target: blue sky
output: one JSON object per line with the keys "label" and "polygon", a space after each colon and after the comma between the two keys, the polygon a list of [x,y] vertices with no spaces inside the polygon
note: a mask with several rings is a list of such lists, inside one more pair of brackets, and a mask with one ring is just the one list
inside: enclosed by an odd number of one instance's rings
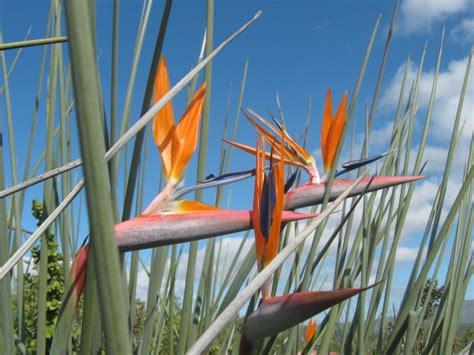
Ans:
{"label": "blue sky", "polygon": [[[249,59],[249,70],[244,105],[260,113],[276,112],[276,93],[280,98],[290,132],[297,137],[303,129],[308,107],[308,98],[312,97],[312,110],[309,145],[319,162],[319,127],[325,93],[328,87],[332,87],[334,100],[338,102],[345,90],[353,90],[372,30],[378,15],[383,17],[359,98],[356,114],[358,135],[355,144],[360,146],[363,129],[362,119],[366,100],[371,102],[393,7],[393,1],[347,1],[220,1],[215,6],[215,46],[258,11],[263,10],[263,17],[217,57],[213,65],[211,120],[207,172],[216,172],[220,144],[229,86],[231,82],[231,118],[235,117],[235,111],[244,63]],[[472,0],[402,0],[396,33],[390,50],[370,148],[372,155],[386,150],[400,83],[401,69],[410,54],[413,63],[409,70],[411,80],[415,75],[425,41],[428,47],[420,90],[421,97],[415,141],[419,134],[430,90],[442,27],[446,25],[446,39],[437,98],[429,140],[425,156],[429,160],[427,171],[433,176],[417,185],[412,208],[398,254],[399,273],[396,277],[397,287],[403,290],[404,276],[413,260],[442,170],[468,54],[474,41],[474,8]],[[195,63],[199,54],[206,18],[206,7],[203,1],[178,1],[174,2],[164,47],[172,83],[177,82]],[[29,48],[24,51],[9,81],[17,145],[18,169],[22,172],[26,146],[25,142],[30,126],[42,48]],[[49,5],[46,1],[22,1],[0,0],[0,24],[4,42],[21,40],[31,25],[30,39],[44,37]],[[138,1],[120,1],[119,114],[122,112],[142,3]],[[108,107],[110,72],[112,1],[97,1],[97,25],[100,74]],[[163,2],[155,2],[152,8],[134,91],[131,120],[138,117],[155,38],[161,17]],[[473,130],[474,92],[472,78],[462,118],[467,121],[457,154],[447,205],[451,202],[460,184],[463,165],[467,156],[469,140]],[[152,145],[147,176],[147,202],[151,200],[156,192],[160,164],[158,155]],[[249,209],[252,200],[245,194],[253,188],[250,182],[236,185],[232,191],[232,209]],[[43,99],[35,145],[36,159],[45,143],[45,107]],[[255,136],[248,123],[241,118],[237,140],[253,145]],[[240,152],[234,152],[233,169],[250,168],[254,160]],[[185,95],[181,94],[174,102],[176,116],[183,112]],[[29,189],[26,201],[41,197],[42,187]],[[4,130],[6,126],[4,98],[0,96],[0,119]],[[26,204],[24,226],[30,230],[35,228]],[[192,162],[187,177],[188,185],[196,178]],[[6,52],[7,66],[12,62],[15,51]],[[76,136],[73,136],[75,157],[79,156]],[[470,285],[467,298],[474,298],[474,286]],[[238,236],[226,241],[230,246],[240,240]],[[9,186],[11,182],[10,172],[6,171]],[[213,200],[213,193],[207,193],[209,201]],[[141,293],[147,283],[143,278]],[[183,277],[185,269],[179,271]]]}

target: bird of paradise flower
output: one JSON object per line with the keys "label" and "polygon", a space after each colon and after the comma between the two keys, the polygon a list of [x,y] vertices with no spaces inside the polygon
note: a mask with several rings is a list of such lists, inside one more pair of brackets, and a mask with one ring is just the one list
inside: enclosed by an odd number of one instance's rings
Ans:
{"label": "bird of paradise flower", "polygon": [[[252,228],[251,211],[238,211],[222,210],[218,208],[198,201],[177,199],[180,195],[178,191],[187,166],[198,144],[199,129],[206,92],[205,82],[196,92],[179,122],[175,124],[173,108],[170,102],[155,117],[153,123],[153,138],[160,152],[166,185],[137,218],[117,224],[115,228],[117,243],[121,251],[126,251],[140,249],[147,247],[173,244],[235,232]],[[75,288],[74,297],[77,304],[85,284],[86,267],[90,248],[89,244],[85,244],[79,251],[73,263],[71,270],[75,279]],[[170,82],[165,59],[162,57],[157,70],[154,89],[154,102],[158,101],[170,90]],[[279,221],[287,222],[316,216],[316,214],[306,214],[280,210],[278,217]],[[217,184],[229,182],[225,179],[217,180]],[[194,189],[201,188],[203,184],[198,184]],[[158,239],[154,236],[163,232]],[[152,242],[147,238],[153,235]]]}
{"label": "bird of paradise flower", "polygon": [[[347,97],[347,93],[344,93],[335,116],[333,111],[331,89],[327,92],[322,122],[321,135],[321,152],[325,174],[321,176],[317,168],[316,162],[312,155],[292,138],[282,124],[272,117],[275,125],[271,123],[260,115],[250,109],[243,110],[243,114],[247,119],[268,142],[272,146],[276,144],[279,139],[284,138],[286,143],[283,149],[283,154],[273,157],[278,160],[283,159],[286,163],[304,169],[310,177],[309,183],[314,184],[318,184],[326,181],[329,173],[336,163],[336,154],[340,146],[346,125]],[[344,163],[342,169],[336,173],[336,177],[343,174],[367,164],[371,163],[387,155],[388,152],[365,159]],[[229,140],[224,139],[224,141],[248,153],[256,155],[257,153],[256,149],[250,146]],[[267,152],[266,159],[270,159],[270,155]]]}
{"label": "bird of paradise flower", "polygon": [[[257,129],[259,134],[256,149],[231,142],[246,151],[256,155],[256,164],[254,198],[254,205],[252,216],[255,233],[256,257],[259,271],[274,259],[278,252],[281,232],[281,221],[279,217],[284,207],[285,186],[284,181],[284,163],[305,167],[311,177],[311,182],[319,177],[314,161],[310,155],[292,139],[279,123],[277,129],[262,118],[257,116],[273,133],[268,132],[251,117],[246,115],[249,120]],[[295,325],[373,286],[365,288],[348,288],[329,291],[318,291],[296,292],[292,294],[280,296],[274,296],[270,294],[269,280],[261,287],[262,299],[257,310],[250,314],[243,325],[239,353],[244,354],[250,353],[254,348],[257,342],[265,337],[274,335]],[[343,99],[335,118],[332,117],[332,111],[329,93],[323,121],[323,132],[322,137],[324,164],[327,171],[333,168],[336,153],[344,126],[347,94]],[[271,147],[271,153],[266,153],[266,145],[267,141]],[[269,160],[269,169],[265,168],[264,164],[265,160]]]}
{"label": "bird of paradise flower", "polygon": [[[163,174],[166,180],[166,185],[137,218],[117,224],[115,230],[118,248],[122,251],[141,249],[148,247],[178,243],[255,228],[257,262],[259,270],[263,269],[278,253],[282,223],[317,216],[310,213],[298,213],[284,210],[289,204],[286,196],[299,203],[298,187],[292,196],[286,194],[294,179],[284,183],[285,163],[303,168],[310,174],[310,185],[321,184],[334,165],[335,157],[344,128],[347,99],[345,94],[335,118],[332,113],[330,92],[327,97],[321,139],[323,159],[326,175],[320,178],[314,158],[289,135],[284,127],[275,120],[276,127],[250,110],[244,113],[248,120],[254,125],[261,136],[255,148],[229,142],[246,151],[256,155],[256,168],[248,171],[226,174],[218,177],[210,176],[191,188],[183,189],[181,185],[186,168],[197,147],[203,105],[206,94],[206,82],[196,92],[178,123],[174,119],[173,105],[169,102],[155,117],[153,123],[153,137],[161,156]],[[263,299],[259,308],[247,318],[242,334],[241,353],[262,337],[278,333],[366,289],[343,289],[331,291],[302,292],[276,297],[271,297],[268,283],[261,288]],[[255,175],[255,191],[252,211],[227,211],[196,201],[179,199],[185,193],[198,189],[234,182]],[[73,302],[68,302],[71,322],[73,310],[84,288],[90,246],[86,243],[78,252],[71,267],[74,282],[71,290]],[[170,82],[165,59],[162,57],[157,70],[154,89],[154,103],[159,100],[170,90]],[[399,177],[379,185],[380,188],[415,180],[419,177]],[[343,171],[348,171],[380,158],[380,156],[346,164]],[[266,324],[268,320],[275,320],[276,312],[280,315],[273,325]],[[265,152],[267,143],[271,148],[270,152]],[[265,166],[265,160],[270,161],[269,167]],[[260,124],[252,116],[256,117],[265,127]]]}

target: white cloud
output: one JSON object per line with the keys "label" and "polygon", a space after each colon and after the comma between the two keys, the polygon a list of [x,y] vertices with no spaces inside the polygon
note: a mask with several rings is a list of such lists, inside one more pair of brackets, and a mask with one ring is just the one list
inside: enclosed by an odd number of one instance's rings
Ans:
{"label": "white cloud", "polygon": [[147,295],[149,284],[149,278],[147,274],[144,269],[141,266],[137,274],[137,283],[136,294],[136,298],[146,301],[147,299]]}
{"label": "white cloud", "polygon": [[[225,275],[229,272],[230,266],[244,238],[241,236],[229,236],[221,238],[216,244],[215,256],[217,257],[219,246],[221,243],[221,252],[220,259],[215,261],[215,265],[219,264],[219,269],[218,282],[220,283]],[[187,248],[182,254],[179,260],[178,267],[176,272],[175,287],[175,294],[181,297],[184,293],[185,283],[187,271],[188,258],[189,256]],[[149,278],[146,272],[140,264],[137,276],[137,298],[146,301],[147,297],[149,282]],[[203,247],[198,250],[196,261],[195,281],[195,290],[201,275],[206,248]],[[250,234],[243,246],[242,250],[237,259],[237,269],[245,256],[248,252],[253,243],[253,238]],[[169,274],[169,265],[170,261],[169,258],[166,265],[165,275]],[[150,269],[150,263],[148,259],[146,267]],[[162,292],[165,285],[162,283]],[[202,245],[205,245],[203,241]]]}
{"label": "white cloud", "polygon": [[[436,95],[432,116],[432,124],[431,131],[436,138],[446,142],[450,141],[452,128],[455,119],[459,101],[459,97],[463,83],[468,60],[468,56],[459,60],[453,60],[449,62],[447,68],[439,73]],[[464,101],[461,119],[465,124],[461,134],[461,138],[470,139],[474,128],[474,85],[472,71],[471,71],[466,94]],[[398,102],[405,64],[403,64],[398,70],[395,76],[385,89],[381,99],[381,108],[387,110],[395,108]],[[434,70],[422,71],[422,73],[419,85],[418,114],[420,118],[417,122],[421,125],[425,116],[420,114],[420,111],[426,109],[428,105],[431,93],[434,76]],[[410,86],[417,74],[417,67],[412,64],[409,68],[407,78]]]}
{"label": "white cloud", "polygon": [[[372,130],[370,134],[370,146],[385,147],[387,147],[388,143],[390,143],[392,135],[393,127],[393,122],[389,122],[382,127],[380,127]],[[358,141],[362,142],[364,138],[358,140]]]}
{"label": "white cloud", "polygon": [[[384,89],[380,102],[380,108],[385,110],[390,109],[394,109],[397,105],[400,97],[400,93],[402,85],[405,69],[407,63],[405,62],[401,65],[400,65],[395,74],[388,85]],[[408,66],[406,79],[405,90],[404,102],[407,102],[408,93],[415,78],[417,73],[417,68],[415,64],[411,61]]]}
{"label": "white cloud", "polygon": [[[417,183],[403,233],[403,238],[410,238],[423,232],[445,167],[452,128],[456,116],[461,88],[463,83],[468,57],[462,59],[449,62],[446,68],[441,71],[439,75],[436,96],[432,114],[432,121],[428,135],[428,141],[424,152],[423,161],[428,161],[424,173],[432,176],[424,181]],[[471,75],[464,103],[461,119],[463,125],[455,154],[452,160],[452,165],[442,217],[443,219],[452,203],[461,185],[464,170],[470,147],[470,141],[474,128],[474,83]],[[419,148],[416,144],[423,126],[434,77],[434,70],[422,72],[419,88],[418,112],[415,121],[414,143],[411,149],[411,157],[410,166],[412,167]],[[398,103],[401,84],[405,65],[402,65],[382,94],[381,103],[381,108],[386,113],[393,112]],[[387,125],[374,131],[372,135],[374,142],[382,142],[382,150],[390,139],[391,126]],[[416,77],[418,69],[413,63],[408,69],[408,88]]]}
{"label": "white cloud", "polygon": [[[229,271],[231,264],[237,254],[239,247],[243,241],[244,237],[240,236],[229,236],[227,237],[222,237],[216,244],[215,256],[217,257],[219,246],[222,242],[220,260],[215,260],[214,264],[219,265],[218,276],[219,283],[222,279]],[[189,255],[186,251],[181,257],[176,274],[176,282],[175,289],[177,295],[183,295],[184,293],[185,282],[187,271],[188,257]],[[201,277],[206,248],[203,247],[198,250],[197,256],[195,277],[196,281],[195,285],[197,288],[198,281]],[[249,235],[246,240],[243,248],[237,259],[237,266],[235,270],[239,268],[239,265],[249,250],[253,243],[253,239],[252,235]]]}
{"label": "white cloud", "polygon": [[[458,107],[459,99],[467,65],[468,57],[462,58],[464,59],[451,61],[448,66],[447,70],[440,73],[439,78],[436,101],[434,108],[433,117],[435,131],[434,132],[438,137],[450,140],[450,135]],[[462,137],[470,139],[474,128],[474,85],[472,71],[471,73],[464,102],[461,120],[465,122],[462,133]],[[427,77],[428,82],[422,82],[423,88],[426,94],[430,90],[433,74],[431,72]],[[423,104],[427,105],[428,99]]]}
{"label": "white cloud", "polygon": [[[406,243],[414,238],[420,239],[426,225],[439,184],[440,177],[432,177],[425,180],[417,182],[401,238],[401,244]],[[333,288],[334,266],[338,240],[337,237],[329,247],[328,254],[319,267],[318,278],[314,281],[312,289],[317,290],[328,290]],[[219,264],[219,271],[218,284],[229,271],[229,266],[243,240],[243,236],[230,236],[222,238],[221,258],[215,261],[215,265]],[[176,295],[183,297],[188,259],[187,249],[184,249],[177,271],[175,289]],[[417,247],[398,246],[395,261],[397,265],[403,265],[411,263],[415,260],[418,251]],[[329,219],[319,244],[317,254],[319,254],[322,248],[327,242],[332,233],[340,221],[341,213],[335,213]],[[448,186],[445,204],[445,210],[441,217],[442,222],[460,186],[460,179],[454,179]],[[145,301],[148,285],[148,277],[144,270],[140,270],[138,275],[137,296]],[[362,219],[363,208],[362,203],[355,211],[354,220],[349,239],[349,250],[351,249],[354,238]],[[282,293],[287,279],[294,262],[294,254],[283,265],[278,293]],[[202,272],[202,268],[205,252],[205,247],[200,247],[197,257],[195,291]],[[300,268],[308,255],[312,241],[312,236],[306,240],[300,256]],[[249,235],[242,252],[239,257],[238,265],[253,244],[253,236]],[[389,240],[393,238],[395,223],[392,223]],[[249,274],[249,279],[253,278],[255,274],[255,269]],[[379,204],[380,194],[377,194],[375,205]],[[303,230],[305,222],[299,224],[299,231]],[[355,287],[361,280],[354,280]],[[289,237],[291,241],[294,237],[294,232]],[[371,284],[373,280],[374,268],[372,271]],[[216,246],[216,257],[218,248],[219,241]],[[377,261],[373,267],[378,266]],[[382,225],[386,225],[383,220]],[[393,287],[397,288],[398,284]]]}
{"label": "white cloud", "polygon": [[401,5],[400,9],[401,15],[399,28],[403,33],[428,32],[430,31],[434,23],[445,20],[450,16],[457,14],[466,9],[472,4],[472,0],[404,0]]}
{"label": "white cloud", "polygon": [[[411,248],[407,247],[399,246],[396,253],[395,262],[396,264],[411,263],[415,262],[416,259],[418,255],[419,249],[420,248]],[[427,254],[425,250],[423,254]]]}
{"label": "white cloud", "polygon": [[422,233],[425,229],[432,208],[432,204],[435,197],[438,186],[429,180],[424,182],[418,182],[413,193],[410,208],[407,214],[404,228],[402,234],[402,239],[408,239],[415,234]]}
{"label": "white cloud", "polygon": [[450,37],[455,40],[462,42],[470,42],[474,41],[474,18],[465,18],[456,26],[452,29],[450,33]]}
{"label": "white cloud", "polygon": [[[468,57],[458,60],[451,61],[446,68],[440,72],[435,102],[432,115],[432,121],[423,158],[427,163],[424,173],[432,177],[417,183],[411,205],[403,232],[402,238],[406,240],[414,237],[424,231],[441,178],[445,168],[452,128],[455,119],[460,93],[464,78]],[[474,87],[471,76],[464,103],[462,119],[464,124],[455,154],[452,160],[452,165],[442,217],[443,219],[452,203],[461,185],[462,177],[470,147],[470,139],[473,132],[474,94]],[[415,125],[414,144],[411,149],[410,172],[419,149],[416,144],[424,122],[426,110],[429,100],[434,75],[434,71],[423,71],[419,87],[419,101],[417,117],[415,119]],[[381,101],[381,109],[387,112],[393,112],[398,102],[404,67],[402,64],[390,84],[385,88]],[[373,132],[371,141],[382,144],[378,149],[384,149],[390,140],[391,125],[386,125]],[[412,83],[416,76],[418,68],[414,65],[410,65],[408,73],[408,87]]]}

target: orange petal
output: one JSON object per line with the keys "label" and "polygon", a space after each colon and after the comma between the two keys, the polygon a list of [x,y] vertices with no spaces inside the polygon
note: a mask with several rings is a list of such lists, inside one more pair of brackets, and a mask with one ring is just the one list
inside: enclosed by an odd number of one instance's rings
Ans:
{"label": "orange petal", "polygon": [[[247,111],[258,119],[263,123],[272,131],[274,135],[279,136],[281,136],[281,131],[278,129],[277,129],[269,122],[261,116],[252,110],[251,109],[247,109]],[[249,115],[244,111],[243,112],[247,119],[251,120],[250,119]],[[256,121],[252,120],[253,121],[255,122]]]}
{"label": "orange petal", "polygon": [[261,229],[260,219],[261,209],[261,199],[263,187],[264,175],[265,147],[265,141],[263,137],[259,136],[257,140],[256,151],[256,169],[254,191],[253,207],[252,212],[251,211],[255,237],[256,252],[258,267],[261,271],[263,261],[265,245],[266,241]]}
{"label": "orange petal", "polygon": [[[278,138],[284,138],[286,142],[284,146],[285,158],[289,164],[299,166],[305,168],[312,177],[313,171],[318,175],[316,166],[313,158],[311,154],[297,143],[287,132],[284,128],[276,128],[269,122],[252,110],[248,109],[248,113],[243,111],[244,115],[249,121],[268,141],[271,146],[275,147],[279,145]],[[249,113],[253,115],[270,129],[272,133],[268,132],[265,128],[258,124],[249,114]]]}
{"label": "orange petal", "polygon": [[[275,145],[278,141],[278,139],[274,134],[270,133],[263,127],[259,124],[249,115],[244,110],[243,113],[246,118],[269,143],[271,145]],[[274,128],[270,126],[273,131],[275,129]],[[279,136],[279,133],[276,134]],[[268,123],[265,124],[269,125]]]}
{"label": "orange petal", "polygon": [[[240,149],[248,153],[255,155],[257,154],[257,152],[255,148],[239,143],[227,139],[223,139],[223,141]],[[295,156],[294,154],[290,153],[286,150],[285,151],[285,160],[284,158],[285,163],[295,166],[303,168],[306,168],[306,165],[301,163]],[[266,152],[265,155],[265,159],[270,160],[271,155],[269,154],[271,153]],[[280,156],[278,155],[274,155],[273,158],[279,161],[280,161]]]}
{"label": "orange petal", "polygon": [[327,158],[325,161],[325,168],[328,172],[333,166],[335,162],[335,156],[338,148],[341,142],[342,134],[345,127],[346,119],[347,95],[348,94],[344,94],[342,101],[339,106],[336,116],[332,123],[329,136],[327,142],[327,146],[326,150]]}
{"label": "orange petal", "polygon": [[310,319],[306,330],[305,337],[305,343],[308,344],[311,342],[315,334],[316,328],[316,324]]}
{"label": "orange petal", "polygon": [[[165,177],[169,180],[172,164],[172,143],[174,139],[175,131],[175,123],[172,103],[170,101],[154,117],[152,130],[155,143],[160,151]],[[154,85],[154,91],[153,102],[156,103],[170,90],[170,83],[165,58],[162,56],[157,70]]]}
{"label": "orange petal", "polygon": [[314,161],[310,153],[293,140],[293,139],[285,130],[284,132],[283,130],[285,139],[292,148],[300,155],[302,160],[309,166],[314,164],[313,161]]}
{"label": "orange petal", "polygon": [[[273,260],[278,252],[281,230],[281,222],[284,199],[284,166],[281,162],[277,163],[272,162],[274,167],[273,171],[275,194],[275,204],[272,213],[272,219],[269,236],[265,249],[264,262],[264,267],[272,260]],[[280,154],[283,154],[284,143],[280,141]]]}
{"label": "orange petal", "polygon": [[333,121],[333,117],[332,102],[331,93],[330,89],[328,89],[326,97],[325,107],[324,108],[322,125],[321,132],[321,149],[323,158],[323,162],[325,167],[327,166],[328,150],[328,137],[330,133],[331,127]]}
{"label": "orange petal", "polygon": [[[311,154],[298,144],[288,133],[284,128],[281,130],[275,128],[272,124],[256,113],[249,108],[248,111],[266,125],[276,136],[284,138],[286,143],[299,155],[301,160],[306,163],[312,163],[313,161]],[[274,141],[272,145],[279,142]],[[285,150],[288,151],[285,145]],[[249,120],[251,119],[247,116],[246,116]]]}
{"label": "orange petal", "polygon": [[199,130],[202,114],[202,110],[206,94],[206,83],[204,83],[194,96],[191,102],[176,128],[175,141],[173,144],[172,158],[173,156],[172,171],[169,178],[179,181],[181,180],[185,169],[189,161],[197,147]]}
{"label": "orange petal", "polygon": [[[274,135],[272,135],[275,140],[275,136],[284,137],[286,143],[294,149],[301,157],[305,161],[309,161],[311,156],[311,155],[292,138],[284,128],[281,130],[274,127],[271,123],[261,116],[249,108],[247,111],[253,115],[263,123],[272,131]],[[245,116],[254,126],[259,125],[247,114],[243,111]],[[278,143],[280,142],[274,140],[271,145]],[[266,133],[270,135],[270,133]]]}

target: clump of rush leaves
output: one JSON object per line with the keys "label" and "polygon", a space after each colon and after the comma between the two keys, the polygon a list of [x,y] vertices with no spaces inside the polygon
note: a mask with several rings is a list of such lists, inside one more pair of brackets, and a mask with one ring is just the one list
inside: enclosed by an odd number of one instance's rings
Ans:
{"label": "clump of rush leaves", "polygon": [[[40,228],[49,223],[47,230],[33,232],[44,241],[31,247],[0,280],[0,303],[2,318],[0,353],[30,352],[47,353],[55,346],[71,353],[119,349],[139,354],[183,353],[197,343],[255,276],[256,256],[249,232],[229,249],[229,238],[210,238],[202,250],[202,265],[198,262],[198,242],[192,242],[187,259],[185,244],[152,246],[151,253],[142,253],[138,247],[122,253],[121,260],[115,249],[113,227],[127,221],[144,222],[145,203],[153,199],[145,194],[150,183],[147,172],[157,166],[151,163],[150,134],[147,129],[129,133],[126,129],[167,93],[154,100],[154,84],[172,7],[170,0],[163,4],[161,22],[152,19],[152,1],[145,0],[138,23],[137,36],[129,72],[124,97],[119,96],[118,66],[120,51],[120,1],[113,2],[111,59],[104,70],[111,70],[111,83],[99,82],[94,34],[95,13],[84,3],[65,0],[66,12],[59,0],[52,0],[45,41],[35,40],[0,46],[2,81],[0,96],[7,108],[0,125],[4,138],[0,150],[0,263],[2,268],[30,235],[23,230],[24,185],[11,195],[2,195],[7,188],[37,175],[44,158],[45,170],[66,166],[61,173],[44,185],[44,204],[34,200],[32,212]],[[311,351],[357,353],[452,353],[472,341],[473,328],[457,333],[465,295],[473,273],[472,244],[473,141],[469,143],[460,185],[455,189],[451,205],[446,198],[462,129],[464,100],[470,84],[471,52],[461,88],[456,116],[447,118],[454,122],[442,177],[436,180],[437,189],[429,219],[417,245],[419,252],[409,274],[409,281],[400,303],[395,299],[396,257],[414,194],[415,182],[367,193],[361,198],[346,199],[341,208],[337,227],[332,231],[323,224],[316,229],[310,251],[298,247],[288,275],[278,270],[265,290],[265,298],[318,289],[326,280],[336,289],[376,285],[372,290],[333,306],[317,323],[312,337],[305,339],[305,326],[296,326],[252,343],[258,353]],[[436,56],[425,48],[420,53],[419,71],[411,82],[408,78],[409,59],[405,68],[388,151],[377,167],[379,176],[416,176],[422,174],[439,76],[444,44],[443,34],[433,77],[432,90],[426,112],[419,111],[419,86],[426,56]],[[233,147],[222,143],[219,163],[206,162],[206,142],[218,142],[220,138],[236,142],[251,56],[244,66],[237,107],[228,106],[222,137],[209,137],[207,126],[217,121],[210,109],[213,73],[210,61],[205,65],[206,96],[202,100],[202,125],[191,130],[194,136],[186,150],[198,149],[198,180],[204,180],[206,170],[213,170],[221,176],[231,176]],[[16,109],[12,104],[10,86],[17,61],[33,45],[42,45],[34,106],[25,159],[17,159],[15,139]],[[88,264],[103,271],[88,275],[83,294],[76,307],[69,308],[67,295],[75,280],[70,268],[83,242],[84,208],[86,204],[95,211],[87,232],[102,231]],[[268,305],[256,294],[236,316],[226,321],[219,335],[207,340],[209,353],[237,353],[246,321],[265,316]],[[199,206],[201,213],[225,213],[227,189],[218,182],[214,208],[201,203],[203,183],[184,191],[197,191],[195,201],[175,199],[181,186],[175,182],[166,195],[166,208],[150,208],[147,223],[155,223],[152,213],[164,213],[159,219],[169,221],[177,204],[184,211],[181,223]],[[363,173],[358,162],[367,162],[372,124],[374,120],[399,5],[396,0],[372,102],[367,109],[365,141],[361,152],[352,151],[354,172]],[[68,165],[76,154],[74,120],[77,112],[89,133],[79,135],[85,174],[107,172],[90,180],[86,191],[112,191],[112,199],[88,200],[75,185],[77,176]],[[359,94],[382,20],[377,19],[351,96],[344,96],[344,112],[347,104],[347,128],[355,117]],[[300,163],[310,172],[310,181],[337,185],[339,147],[331,146],[331,162],[322,177],[316,174],[314,157],[304,155]],[[207,0],[206,31],[202,52],[187,61],[201,63],[214,49],[214,2]],[[132,145],[121,145],[126,153],[112,154],[93,169],[88,153],[98,162],[98,153],[110,149],[122,136],[135,137]],[[135,75],[144,62],[143,47],[155,47],[146,83],[135,81]],[[302,225],[288,221],[282,229],[278,253],[290,243],[293,236],[301,232]],[[293,128],[285,125],[284,113],[278,98],[277,138],[287,140]],[[47,105],[44,147],[37,147],[36,128]],[[186,83],[190,105],[202,79],[197,75]],[[176,142],[189,134],[185,124],[170,125]],[[74,92],[73,85],[80,78],[93,89]],[[185,266],[187,276],[183,282],[177,278],[179,265]],[[134,110],[137,91],[143,98],[140,113]],[[137,291],[146,283],[146,300],[137,300]],[[328,251],[337,244],[335,264],[330,263]],[[333,266],[331,281],[323,279],[322,272]],[[328,207],[329,197],[324,190],[321,211]],[[286,156],[292,157],[296,145],[286,146]],[[12,62],[5,54],[7,49],[17,51]],[[144,42],[150,32],[157,39],[154,44]],[[353,216],[354,209],[362,210],[362,221]],[[167,224],[178,235],[180,223]],[[94,93],[95,106],[83,99]],[[294,185],[304,187],[302,172]],[[77,56],[71,55],[78,48],[89,48]],[[342,142],[349,131],[338,129]],[[69,199],[73,208],[57,205]],[[66,22],[69,35],[66,39],[62,22]],[[20,175],[18,161],[25,162]],[[244,177],[253,175],[250,165]],[[113,276],[100,273],[114,269]],[[112,247],[99,244],[106,239]],[[42,157],[35,162],[37,149]],[[52,222],[45,218],[56,213]],[[421,135],[413,134],[421,126]],[[200,147],[194,141],[199,136]]]}

